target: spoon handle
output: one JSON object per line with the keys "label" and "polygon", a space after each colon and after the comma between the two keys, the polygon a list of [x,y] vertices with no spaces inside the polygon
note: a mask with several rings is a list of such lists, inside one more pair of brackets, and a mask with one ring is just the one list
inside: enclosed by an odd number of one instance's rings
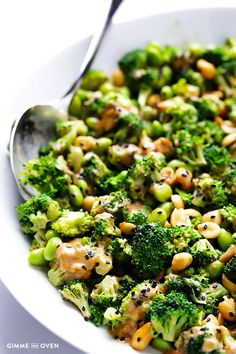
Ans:
{"label": "spoon handle", "polygon": [[65,97],[74,92],[79,86],[83,78],[89,69],[94,58],[98,50],[104,36],[113,16],[123,0],[111,0],[110,5],[107,10],[105,15],[105,19],[102,22],[98,29],[93,36],[91,40],[88,48],[81,65],[79,71],[78,77],[76,80],[69,89],[64,95],[63,97]]}

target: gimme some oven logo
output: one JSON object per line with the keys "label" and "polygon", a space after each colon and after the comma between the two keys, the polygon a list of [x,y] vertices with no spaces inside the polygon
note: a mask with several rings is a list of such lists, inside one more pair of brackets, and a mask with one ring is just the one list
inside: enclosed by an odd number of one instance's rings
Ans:
{"label": "gimme some oven logo", "polygon": [[6,348],[7,346],[7,349],[44,349],[51,350],[49,349],[56,350],[54,349],[59,349],[59,343],[48,343],[44,342],[38,343],[30,343],[27,342],[23,343],[7,343]]}

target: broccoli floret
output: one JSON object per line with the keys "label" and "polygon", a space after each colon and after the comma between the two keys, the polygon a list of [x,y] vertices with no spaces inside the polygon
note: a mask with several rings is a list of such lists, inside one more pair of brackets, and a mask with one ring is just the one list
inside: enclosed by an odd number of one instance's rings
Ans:
{"label": "broccoli floret", "polygon": [[98,90],[100,86],[101,85],[108,80],[108,78],[105,72],[98,70],[90,69],[82,81],[80,86],[82,89],[94,91]]}
{"label": "broccoli floret", "polygon": [[135,269],[135,271],[138,277],[144,279],[156,278],[159,272],[170,265],[171,258],[174,253],[174,245],[169,241],[173,238],[168,233],[167,229],[163,228],[160,224],[150,223],[142,226],[138,226],[134,231],[133,236],[131,240],[132,254],[132,263]]}
{"label": "broccoli floret", "polygon": [[[181,350],[185,354],[226,354],[228,351],[233,353],[235,349],[236,345],[235,340],[231,337],[229,332],[227,328],[218,324],[217,318],[211,315],[206,318],[201,325],[192,327],[190,330],[183,332],[175,344],[177,348]],[[212,350],[208,351],[208,343],[212,343]]]}
{"label": "broccoli floret", "polygon": [[145,156],[136,160],[135,164],[129,168],[125,182],[128,193],[132,199],[136,200],[140,199],[142,200],[147,192],[152,182],[160,178],[159,172],[165,165],[165,159],[164,155],[157,153],[153,153],[148,156],[149,157]]}
{"label": "broccoli floret", "polygon": [[202,267],[204,267],[209,264],[216,260],[220,257],[220,252],[215,249],[207,239],[202,239],[198,241],[191,247],[188,250],[193,257],[193,261],[195,265]]}
{"label": "broccoli floret", "polygon": [[191,124],[186,124],[183,128],[187,130],[191,135],[200,136],[203,140],[204,144],[221,144],[222,140],[223,140],[224,134],[223,130],[214,122],[213,121],[203,120],[205,121],[201,121]]}
{"label": "broccoli floret", "polygon": [[223,103],[224,102],[220,100],[215,98],[207,97],[201,97],[203,98],[194,99],[192,102],[198,111],[200,119],[202,120],[209,119],[214,119],[214,117],[218,116],[220,112],[220,108],[222,107]]}
{"label": "broccoli floret", "polygon": [[174,342],[181,332],[191,327],[195,324],[199,322],[200,317],[198,307],[194,303],[190,302],[185,294],[174,290],[167,295],[159,294],[155,297],[151,304],[151,321],[156,332],[161,335],[163,339],[169,342]]}
{"label": "broccoli floret", "polygon": [[177,95],[188,97],[190,97],[194,95],[198,96],[200,92],[200,91],[198,87],[187,83],[186,79],[182,78],[177,81],[176,83],[171,86],[172,91],[174,96],[179,96]]}
{"label": "broccoli floret", "polygon": [[48,223],[56,220],[61,214],[61,210],[59,204],[46,194],[39,194],[39,195],[32,197],[24,203],[23,203],[16,208],[18,213],[20,225],[24,233],[31,235],[42,229],[45,229]]}
{"label": "broccoli floret", "polygon": [[231,227],[234,229],[236,229],[236,208],[234,205],[230,204],[229,204],[220,209],[220,213],[223,217],[224,220],[223,221],[225,227]]}
{"label": "broccoli floret", "polygon": [[119,283],[118,296],[118,300],[120,301],[136,286],[137,282],[137,281],[130,277],[131,276],[126,275],[121,278],[119,278]]}
{"label": "broccoli floret", "polygon": [[102,239],[107,236],[107,237],[111,238],[112,237],[118,237],[122,234],[119,228],[115,226],[114,219],[114,217],[109,213],[103,212],[105,213],[98,214],[95,218],[95,227],[93,235],[94,236],[96,240]]}
{"label": "broccoli floret", "polygon": [[84,157],[82,165],[83,165],[83,175],[87,181],[88,180],[91,184],[97,182],[101,179],[108,175],[110,171],[109,170],[106,165],[99,157],[99,156],[92,152],[88,152]]}
{"label": "broccoli floret", "polygon": [[62,214],[56,221],[52,223],[51,227],[56,231],[63,236],[72,237],[82,235],[85,233],[94,226],[94,219],[87,212],[77,211],[73,211],[65,210]]}
{"label": "broccoli floret", "polygon": [[91,320],[97,327],[103,324],[104,317],[104,313],[105,309],[98,304],[91,303],[90,306],[90,310],[91,316],[90,318]]}
{"label": "broccoli floret", "polygon": [[110,213],[114,216],[115,220],[115,222],[121,222],[123,219],[123,215],[127,213],[127,209],[129,204],[129,200],[127,197],[126,193],[122,190],[121,191],[113,192],[109,195],[107,195],[101,196],[96,198],[93,204],[92,208],[90,212],[91,215],[95,215],[100,213],[104,211]]}
{"label": "broccoli floret", "polygon": [[235,197],[236,195],[236,168],[229,170],[224,177],[224,182],[226,186],[229,190],[233,197]]}
{"label": "broccoli floret", "polygon": [[58,287],[62,286],[65,282],[65,273],[58,267],[52,267],[48,272],[48,278],[51,284],[57,287]]}
{"label": "broccoli floret", "polygon": [[221,174],[226,172],[229,167],[230,163],[230,155],[227,149],[215,145],[211,145],[204,150],[204,156],[207,162],[208,167],[213,174],[217,175],[221,175]]}
{"label": "broccoli floret", "polygon": [[178,188],[175,188],[176,193],[180,196],[186,206],[190,206],[192,204],[192,200],[193,196],[192,193],[189,193],[185,191]]}
{"label": "broccoli floret", "polygon": [[99,185],[100,189],[105,193],[109,194],[109,193],[118,191],[122,189],[123,188],[125,179],[126,179],[127,171],[123,171],[121,172],[115,176],[110,177],[104,180],[104,182]]}
{"label": "broccoli floret", "polygon": [[[198,113],[196,109],[193,105],[186,103],[181,99],[178,97],[168,100],[169,104],[169,107],[165,110],[164,114],[163,119],[164,124],[163,127],[167,134],[167,136],[171,137],[173,133],[174,133],[180,129],[184,126],[196,123],[198,119]],[[168,123],[164,123],[167,119]]]}
{"label": "broccoli floret", "polygon": [[121,69],[123,72],[128,74],[134,70],[135,69],[145,68],[146,67],[147,55],[145,51],[141,49],[136,49],[134,50],[129,52],[122,57],[119,61],[119,65]]}
{"label": "broccoli floret", "polygon": [[191,226],[176,226],[169,228],[167,231],[172,239],[173,239],[173,243],[175,246],[177,252],[181,252],[187,248],[187,247],[192,245],[197,241],[202,238],[198,231],[196,230]]}
{"label": "broccoli floret", "polygon": [[236,256],[233,257],[228,261],[224,267],[224,273],[227,277],[230,280],[234,283],[236,283]]}
{"label": "broccoli floret", "polygon": [[208,279],[204,275],[196,274],[190,278],[180,275],[169,274],[166,278],[165,285],[168,291],[174,290],[178,291],[183,292],[194,302],[198,304],[202,305],[205,314],[213,313],[217,315],[218,311],[218,304],[222,297],[227,294],[228,291],[220,284],[215,282],[210,284]]}
{"label": "broccoli floret", "polygon": [[186,130],[179,130],[174,136],[174,141],[176,149],[177,155],[179,158],[185,161],[192,166],[197,167],[205,166],[207,163],[204,156],[203,147],[203,141],[201,137],[192,135]]}
{"label": "broccoli floret", "polygon": [[113,263],[113,269],[115,273],[120,275],[125,274],[127,273],[127,269],[129,268],[131,260],[132,250],[130,245],[127,240],[128,239],[119,238],[115,238],[112,242],[111,247]]}
{"label": "broccoli floret", "polygon": [[[151,212],[151,208],[149,206],[141,204],[139,209],[139,202],[137,202],[133,204],[134,205],[134,209],[133,211],[131,207],[131,212],[128,212],[125,218],[127,222],[134,223],[132,224],[139,225],[143,225],[147,222],[148,216],[149,216]],[[135,207],[137,205],[138,210],[137,211]],[[130,205],[132,206],[132,204]]]}
{"label": "broccoli floret", "polygon": [[192,204],[198,207],[204,207],[208,205],[215,206],[213,207],[219,208],[227,204],[228,198],[226,192],[226,190],[223,185],[222,181],[217,180],[210,177],[206,177],[204,178],[200,178],[196,183],[196,188],[193,194]]}
{"label": "broccoli floret", "polygon": [[106,275],[102,282],[95,285],[95,287],[92,291],[90,295],[90,296],[93,301],[93,302],[98,303],[106,308],[110,307],[115,305],[118,297],[118,293],[119,283],[116,277],[114,276]]}
{"label": "broccoli floret", "polygon": [[90,318],[91,316],[88,300],[89,296],[88,290],[85,282],[83,281],[73,280],[68,284],[64,286],[62,290],[60,290],[60,292],[63,298],[70,301],[78,307],[83,316],[86,320]]}
{"label": "broccoli floret", "polygon": [[23,177],[19,180],[25,185],[31,185],[37,190],[42,193],[46,193],[52,196],[62,195],[66,193],[68,186],[67,179],[64,173],[58,167],[57,163],[57,159],[50,156],[43,156],[38,159],[34,160],[30,160],[26,165],[26,169],[22,171]]}
{"label": "broccoli floret", "polygon": [[136,144],[139,142],[143,128],[143,124],[141,118],[133,113],[129,113],[125,115],[118,117],[117,121],[116,132],[114,137],[114,141],[117,142],[127,142],[131,143]]}
{"label": "broccoli floret", "polygon": [[[135,144],[123,143],[124,144],[120,143],[121,144],[116,144],[109,147],[108,152],[108,159],[110,163],[119,169],[123,169],[123,166],[128,166],[132,165],[135,161],[136,157],[138,157],[141,153],[141,151],[138,146],[134,145]],[[121,172],[125,172],[127,171],[123,171]]]}

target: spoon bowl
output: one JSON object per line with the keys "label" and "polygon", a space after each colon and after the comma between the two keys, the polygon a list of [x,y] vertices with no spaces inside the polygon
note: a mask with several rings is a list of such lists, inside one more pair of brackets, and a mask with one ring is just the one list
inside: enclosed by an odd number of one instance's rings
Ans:
{"label": "spoon bowl", "polygon": [[22,184],[20,179],[22,167],[30,160],[38,157],[39,148],[43,146],[47,146],[48,142],[56,137],[55,130],[55,125],[56,121],[67,118],[66,111],[74,92],[78,89],[83,78],[88,71],[95,57],[113,16],[123,0],[111,0],[105,16],[99,28],[92,38],[85,56],[80,67],[78,77],[62,98],[59,98],[50,102],[45,103],[34,106],[26,110],[24,114],[19,119],[15,121],[12,128],[10,137],[9,148],[11,167],[18,190],[22,197],[26,200],[30,197],[38,193],[35,189],[27,185]]}

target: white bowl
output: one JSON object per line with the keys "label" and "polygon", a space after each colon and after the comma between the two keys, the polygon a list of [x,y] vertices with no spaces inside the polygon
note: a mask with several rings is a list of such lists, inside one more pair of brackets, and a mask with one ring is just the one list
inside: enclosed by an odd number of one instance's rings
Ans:
{"label": "white bowl", "polygon": [[[1,150],[0,148],[1,166],[0,172],[1,186],[0,208],[1,222],[1,246],[0,267],[1,277],[7,287],[24,308],[49,329],[71,344],[87,353],[94,354],[102,350],[103,354],[120,354],[121,350],[125,354],[135,353],[133,349],[127,345],[120,344],[113,339],[104,328],[97,328],[91,323],[85,322],[79,312],[72,306],[63,302],[56,289],[50,285],[45,274],[39,270],[29,266],[27,262],[28,250],[28,240],[21,233],[17,220],[17,216],[14,208],[20,201],[10,170],[6,150],[10,124],[1,124],[0,137]],[[227,36],[236,36],[235,20],[236,16],[236,8],[219,9],[204,9],[180,11],[143,18],[116,26],[112,26],[96,59],[94,67],[110,72],[122,54],[132,48],[141,47],[151,40],[156,40],[162,43],[183,46],[193,42],[208,43],[222,43]],[[89,39],[87,39],[66,50],[35,73],[18,94],[11,102],[17,116],[34,103],[60,96],[70,85],[76,77],[77,70]],[[147,348],[145,353],[158,353],[153,348]]]}

